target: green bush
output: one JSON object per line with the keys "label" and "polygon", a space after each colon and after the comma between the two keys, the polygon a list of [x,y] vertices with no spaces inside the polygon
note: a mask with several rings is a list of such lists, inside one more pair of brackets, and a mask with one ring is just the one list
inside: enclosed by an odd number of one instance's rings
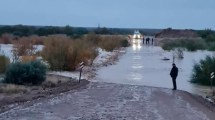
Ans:
{"label": "green bush", "polygon": [[[193,68],[193,72],[191,78],[191,82],[194,83],[200,84],[203,85],[208,85],[212,84],[210,82],[210,76],[211,72],[215,72],[215,57],[213,57],[207,56],[206,58],[202,60],[198,63],[194,64]],[[213,82],[213,85],[215,85],[215,82]]]}
{"label": "green bush", "polygon": [[211,51],[215,51],[215,42],[209,42],[208,45],[208,50]]}
{"label": "green bush", "polygon": [[206,42],[214,42],[215,40],[215,31],[212,31],[211,29],[207,29],[205,30],[201,30],[196,32],[200,35],[198,36],[203,37],[201,38],[205,39]]}
{"label": "green bush", "polygon": [[5,57],[7,56],[1,55],[0,56],[0,73],[4,73],[5,72],[7,67],[10,62],[9,58]]}
{"label": "green bush", "polygon": [[34,61],[26,63],[21,63],[19,62],[11,64],[6,71],[6,73],[4,81],[6,83],[16,84],[21,85],[36,85],[41,84],[44,80],[45,82],[46,76],[46,69],[45,65],[44,65],[39,61]]}

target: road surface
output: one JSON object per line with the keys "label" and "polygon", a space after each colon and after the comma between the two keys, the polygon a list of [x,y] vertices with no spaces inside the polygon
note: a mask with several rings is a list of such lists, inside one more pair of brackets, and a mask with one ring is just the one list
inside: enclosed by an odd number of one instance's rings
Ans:
{"label": "road surface", "polygon": [[131,85],[114,84],[110,83],[95,82],[91,82],[84,88],[63,93],[55,97],[49,99],[39,100],[31,104],[22,105],[8,111],[0,114],[0,120],[59,120],[63,119],[70,120],[97,120],[95,119],[124,120],[215,120],[215,113],[211,111],[205,106],[196,100],[189,93],[181,91],[173,91],[170,89],[150,87]]}

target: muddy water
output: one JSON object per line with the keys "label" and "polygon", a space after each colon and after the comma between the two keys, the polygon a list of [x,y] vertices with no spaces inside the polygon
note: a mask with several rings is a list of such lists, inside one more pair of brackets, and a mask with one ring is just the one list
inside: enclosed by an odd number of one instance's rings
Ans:
{"label": "muddy water", "polygon": [[[98,71],[98,75],[96,78],[96,80],[104,82],[116,83],[125,84],[137,85],[152,86],[157,87],[172,88],[172,82],[169,73],[171,69],[172,65],[173,52],[164,51],[161,47],[149,45],[141,45],[143,44],[138,45],[134,44],[134,45],[126,49],[126,54],[121,57],[116,65],[114,65],[102,68]],[[175,59],[175,62],[179,69],[179,75],[177,81],[178,89],[205,96],[210,90],[208,87],[196,85],[189,82],[192,71],[192,67],[194,63],[199,61],[207,55],[213,55],[213,52],[203,51],[198,51],[194,52],[184,52],[184,59]],[[171,59],[166,61],[161,59],[165,57]]]}

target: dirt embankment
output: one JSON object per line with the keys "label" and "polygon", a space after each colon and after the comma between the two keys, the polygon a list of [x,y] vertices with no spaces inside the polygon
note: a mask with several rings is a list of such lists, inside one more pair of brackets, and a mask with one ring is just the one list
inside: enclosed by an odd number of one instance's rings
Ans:
{"label": "dirt embankment", "polygon": [[193,30],[188,29],[182,30],[180,30],[168,28],[169,29],[164,29],[164,30],[156,34],[155,37],[156,41],[155,39],[155,44],[160,46],[164,43],[169,41],[180,40],[191,40],[193,41],[198,40],[202,40],[202,38]]}
{"label": "dirt embankment", "polygon": [[199,37],[197,33],[193,30],[189,30],[187,29],[183,30],[171,29],[164,29],[164,30],[157,34],[156,35],[155,37],[158,38],[198,38]]}

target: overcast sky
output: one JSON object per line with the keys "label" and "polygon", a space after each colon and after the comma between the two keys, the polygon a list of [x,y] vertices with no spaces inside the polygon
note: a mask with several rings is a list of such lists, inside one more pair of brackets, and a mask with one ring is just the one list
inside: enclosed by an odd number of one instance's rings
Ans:
{"label": "overcast sky", "polygon": [[85,27],[97,27],[98,25],[108,27],[120,27],[126,28],[130,27],[135,28],[165,28],[169,27],[183,29],[203,29],[208,28],[215,29],[215,0],[0,0],[0,25],[12,25],[16,24],[33,25],[50,25],[63,26],[67,25]]}

